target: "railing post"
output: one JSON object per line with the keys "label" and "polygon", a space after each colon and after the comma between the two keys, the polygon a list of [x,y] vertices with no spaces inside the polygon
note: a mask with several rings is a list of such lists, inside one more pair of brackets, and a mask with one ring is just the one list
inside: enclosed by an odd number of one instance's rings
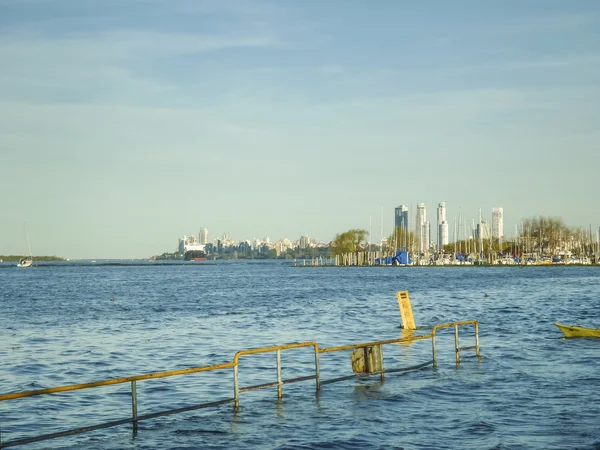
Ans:
{"label": "railing post", "polygon": [[476,350],[476,354],[479,359],[481,359],[480,353],[479,342],[478,328],[478,324],[479,323],[475,322],[475,338]]}
{"label": "railing post", "polygon": [[278,392],[278,398],[281,399],[282,397],[282,384],[281,363],[281,350],[277,350],[276,354],[277,358],[277,372]]}
{"label": "railing post", "polygon": [[315,370],[316,388],[317,394],[320,390],[320,367],[319,354],[319,350],[317,346],[314,347],[315,351]]}
{"label": "railing post", "polygon": [[435,329],[434,332],[432,336],[432,343],[433,363],[433,367],[436,367],[436,338]]}
{"label": "railing post", "polygon": [[136,434],[138,430],[138,416],[137,399],[137,395],[136,382],[134,379],[131,383],[132,408],[133,430],[134,434]]}
{"label": "railing post", "polygon": [[238,373],[238,367],[237,363],[234,367],[234,407],[236,410],[239,406],[239,394]]}
{"label": "railing post", "polygon": [[459,342],[458,329],[458,325],[454,325],[455,335],[455,343],[456,359],[456,363],[457,365],[460,364],[460,353]]}

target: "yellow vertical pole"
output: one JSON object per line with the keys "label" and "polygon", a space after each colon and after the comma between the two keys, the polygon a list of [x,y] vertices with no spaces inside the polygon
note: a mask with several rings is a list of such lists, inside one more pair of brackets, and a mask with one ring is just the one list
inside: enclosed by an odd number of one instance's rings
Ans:
{"label": "yellow vertical pole", "polygon": [[479,329],[477,321],[475,324],[475,334],[476,350],[476,354],[479,359],[481,359],[479,343]]}
{"label": "yellow vertical pole", "polygon": [[238,365],[236,364],[233,369],[234,373],[234,407],[236,411],[239,407],[239,391],[238,370]]}
{"label": "yellow vertical pole", "polygon": [[137,399],[137,395],[136,382],[134,379],[131,383],[132,408],[132,417],[133,431],[134,435],[137,434],[138,428],[138,416]]}
{"label": "yellow vertical pole", "polygon": [[459,343],[458,326],[456,325],[454,325],[455,337],[455,343],[456,359],[456,363],[457,365],[460,364],[460,350]]}
{"label": "yellow vertical pole", "polygon": [[281,399],[282,397],[282,384],[281,361],[281,351],[277,350],[276,354],[277,362],[277,378],[278,386],[277,384],[278,390],[278,398]]}

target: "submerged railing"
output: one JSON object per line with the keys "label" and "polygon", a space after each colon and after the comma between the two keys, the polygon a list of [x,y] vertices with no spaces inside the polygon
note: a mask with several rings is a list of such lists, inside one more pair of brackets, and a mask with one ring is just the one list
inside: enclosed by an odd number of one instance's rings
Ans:
{"label": "submerged railing", "polygon": [[[131,383],[131,401],[132,413],[131,417],[95,425],[32,437],[2,442],[0,435],[0,449],[83,433],[130,423],[133,427],[133,432],[137,434],[138,422],[162,416],[232,403],[237,410],[239,406],[239,397],[241,393],[270,387],[277,387],[278,399],[283,397],[282,385],[302,381],[315,380],[317,392],[326,384],[352,379],[358,376],[380,375],[382,381],[385,373],[403,372],[422,368],[429,365],[436,366],[436,339],[438,330],[454,327],[456,364],[460,364],[460,351],[475,349],[477,357],[481,358],[479,344],[478,322],[472,320],[435,325],[432,329],[431,333],[388,340],[325,348],[320,348],[316,342],[307,342],[238,351],[235,355],[233,361],[228,363],[112,379],[94,382],[29,391],[4,394],[0,395],[0,402],[24,398],[126,383]],[[233,368],[234,385],[233,390],[234,397],[217,401],[142,415],[138,414],[137,382],[142,381],[196,373],[229,369]],[[401,344],[431,338],[432,346],[432,360],[416,365],[400,368],[384,369],[382,346],[392,344]],[[277,370],[277,380],[269,383],[244,387],[239,386],[238,364],[241,357],[272,352],[276,352]],[[361,349],[364,353],[364,364],[357,374],[321,381],[320,366],[320,355],[341,351],[352,350],[356,352]],[[282,379],[281,351],[287,350],[312,347],[314,351],[315,374],[286,380]],[[475,328],[475,346],[459,347],[458,327],[472,324]]]}

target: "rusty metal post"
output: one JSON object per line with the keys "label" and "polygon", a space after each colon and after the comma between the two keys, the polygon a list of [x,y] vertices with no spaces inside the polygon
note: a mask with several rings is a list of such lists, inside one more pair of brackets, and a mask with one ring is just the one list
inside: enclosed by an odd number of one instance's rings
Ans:
{"label": "rusty metal post", "polygon": [[475,326],[475,338],[476,350],[476,354],[479,359],[481,359],[479,343],[478,324],[476,321]]}
{"label": "rusty metal post", "polygon": [[276,354],[277,358],[277,373],[278,393],[278,398],[281,399],[282,397],[282,384],[281,363],[281,350],[277,350]]}
{"label": "rusty metal post", "polygon": [[454,325],[455,335],[455,343],[456,359],[456,363],[457,365],[460,364],[460,353],[459,342],[458,329],[458,325]]}
{"label": "rusty metal post", "polygon": [[136,382],[134,379],[131,383],[132,408],[133,430],[134,434],[137,433],[138,429],[138,418],[137,399],[137,395]]}
{"label": "rusty metal post", "polygon": [[239,406],[239,393],[238,372],[238,367],[237,363],[234,367],[234,407],[236,410]]}
{"label": "rusty metal post", "polygon": [[315,370],[316,388],[317,394],[320,390],[320,366],[319,355],[319,351],[318,347],[315,347]]}

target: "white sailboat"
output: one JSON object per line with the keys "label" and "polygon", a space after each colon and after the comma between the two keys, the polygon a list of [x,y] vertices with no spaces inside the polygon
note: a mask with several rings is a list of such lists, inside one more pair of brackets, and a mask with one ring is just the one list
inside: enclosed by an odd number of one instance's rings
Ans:
{"label": "white sailboat", "polygon": [[33,259],[30,244],[27,232],[26,224],[25,226],[25,233],[29,251],[29,256],[21,259],[17,265],[17,267],[22,268],[32,267]]}

